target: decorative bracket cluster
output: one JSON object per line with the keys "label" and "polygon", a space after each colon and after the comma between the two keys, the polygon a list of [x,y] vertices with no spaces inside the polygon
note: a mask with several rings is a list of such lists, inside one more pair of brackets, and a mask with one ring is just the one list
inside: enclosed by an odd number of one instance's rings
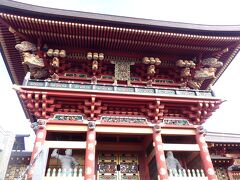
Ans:
{"label": "decorative bracket cluster", "polygon": [[[48,49],[46,55],[51,58],[53,58],[50,61],[50,66],[49,73],[50,73],[53,80],[57,80],[59,79],[58,75],[60,66],[60,59],[58,58],[65,58],[66,56],[66,52],[65,50],[53,49]],[[45,50],[48,48],[46,47],[45,47],[46,49]]]}
{"label": "decorative bracket cluster", "polygon": [[149,57],[143,57],[142,62],[147,65],[149,64],[147,71],[148,79],[151,79],[155,74],[156,73],[155,66],[157,66],[161,64],[161,60],[159,58]]}
{"label": "decorative bracket cluster", "polygon": [[87,58],[88,60],[92,60],[92,67],[93,75],[95,76],[97,71],[99,67],[99,63],[98,60],[101,61],[104,59],[104,55],[103,53],[99,53],[93,52],[95,53],[89,52],[87,54]]}
{"label": "decorative bracket cluster", "polygon": [[49,118],[48,114],[54,112],[54,100],[52,99],[47,99],[47,95],[45,93],[41,92],[29,92],[21,91],[20,89],[20,97],[24,102],[28,110],[34,114],[37,118]]}
{"label": "decorative bracket cluster", "polygon": [[189,119],[193,121],[194,124],[204,123],[206,119],[210,117],[211,116],[213,111],[215,111],[218,107],[219,109],[219,104],[216,102],[203,101],[201,102],[197,102],[199,103],[195,106],[191,106],[188,110],[183,111],[183,113],[187,115]]}
{"label": "decorative bracket cluster", "polygon": [[161,104],[160,100],[156,100],[155,102],[148,105],[148,108],[143,108],[142,111],[143,113],[144,111],[149,118],[152,123],[160,123],[162,121],[164,113],[164,105]]}
{"label": "decorative bracket cluster", "polygon": [[92,96],[90,101],[86,100],[85,99],[84,106],[85,104],[84,111],[84,115],[85,113],[86,117],[89,117],[89,120],[94,120],[94,121],[98,119],[98,115],[100,115],[102,109],[101,105],[101,101],[97,101],[95,96]]}
{"label": "decorative bracket cluster", "polygon": [[92,73],[93,71],[92,83],[96,84],[97,82],[96,74],[99,68],[99,61],[100,63],[103,59],[104,61],[104,55],[105,54],[101,53],[93,52],[95,53],[89,52],[87,54],[87,60],[92,60]]}

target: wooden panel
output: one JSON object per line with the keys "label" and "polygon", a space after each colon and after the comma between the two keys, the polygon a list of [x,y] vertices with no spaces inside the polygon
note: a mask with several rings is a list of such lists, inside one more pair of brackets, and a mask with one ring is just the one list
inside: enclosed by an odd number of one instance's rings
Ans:
{"label": "wooden panel", "polygon": [[153,132],[152,128],[148,127],[150,128],[146,128],[130,127],[105,127],[97,126],[96,128],[96,132],[99,133],[104,133],[121,134],[152,134]]}
{"label": "wooden panel", "polygon": [[163,146],[164,150],[167,151],[200,151],[200,149],[198,145],[199,144],[172,144],[164,143]]}
{"label": "wooden panel", "polygon": [[84,141],[45,141],[46,146],[50,148],[63,148],[65,149],[66,147],[70,149],[86,149],[86,142]]}
{"label": "wooden panel", "polygon": [[86,132],[87,130],[87,126],[85,125],[57,125],[47,124],[47,128],[46,126],[47,131],[63,132]]}
{"label": "wooden panel", "polygon": [[162,128],[161,130],[161,134],[166,135],[196,135],[196,131],[193,129],[174,129],[166,128]]}
{"label": "wooden panel", "polygon": [[127,147],[127,151],[139,151],[143,150],[143,148],[142,144],[138,143],[123,143],[115,142],[113,143],[97,143],[97,145],[96,149],[100,151],[100,150],[103,151],[126,151],[126,147]]}

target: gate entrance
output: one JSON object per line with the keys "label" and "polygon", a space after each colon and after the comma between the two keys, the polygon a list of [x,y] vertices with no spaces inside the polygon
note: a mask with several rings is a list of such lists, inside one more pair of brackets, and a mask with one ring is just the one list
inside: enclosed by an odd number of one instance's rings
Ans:
{"label": "gate entrance", "polygon": [[129,153],[116,153],[112,154],[108,153],[102,153],[98,155],[98,160],[97,179],[100,180],[140,180],[139,175],[139,169],[138,156],[137,154]]}

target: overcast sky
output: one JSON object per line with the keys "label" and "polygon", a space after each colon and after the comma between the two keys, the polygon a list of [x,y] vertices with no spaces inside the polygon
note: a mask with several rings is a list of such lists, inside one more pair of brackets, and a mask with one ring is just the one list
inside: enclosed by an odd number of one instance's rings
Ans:
{"label": "overcast sky", "polygon": [[[64,9],[74,10],[107,14],[152,19],[170,21],[192,23],[198,24],[221,25],[240,25],[240,15],[239,13],[240,1],[236,0],[221,1],[213,0],[203,0],[199,1],[187,0],[167,0],[163,1],[159,0],[149,0],[145,1],[135,0],[118,0],[114,1],[108,0],[69,0],[65,1],[53,0],[43,0],[39,1],[27,0],[22,0],[21,2],[43,6]],[[240,84],[240,56],[237,56],[221,78],[217,82],[213,87],[217,96],[221,97],[226,100],[221,106],[206,123],[205,127],[210,131],[219,131],[240,133],[240,119],[238,113],[240,94],[239,90]],[[1,93],[0,94],[1,104],[0,102],[1,116],[0,123],[2,127],[8,130],[14,131],[15,133],[28,134],[32,133],[28,120],[26,120],[15,92],[12,90],[12,86],[4,64],[2,60],[0,60]]]}

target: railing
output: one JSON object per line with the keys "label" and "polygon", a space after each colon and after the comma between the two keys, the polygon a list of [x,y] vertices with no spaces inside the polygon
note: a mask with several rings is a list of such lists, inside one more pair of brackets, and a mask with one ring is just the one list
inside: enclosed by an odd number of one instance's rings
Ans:
{"label": "railing", "polygon": [[59,169],[53,168],[54,169],[48,168],[47,173],[44,179],[45,180],[66,180],[64,179],[69,180],[84,180],[84,176],[82,174],[82,170],[81,168],[67,169],[69,170],[63,169],[63,171],[60,167]]}
{"label": "railing", "polygon": [[122,92],[134,94],[147,94],[152,95],[173,96],[180,96],[199,97],[210,98],[215,97],[214,92],[210,90],[203,90],[185,89],[167,88],[147,87],[133,86],[113,85],[107,84],[109,85],[103,84],[92,84],[88,83],[70,82],[55,81],[45,80],[41,80],[29,79],[25,81],[24,81],[23,85],[26,86],[40,87],[55,88],[73,89],[76,90],[97,91],[113,92],[115,93]]}
{"label": "railing", "polygon": [[230,179],[237,180],[239,180],[240,178],[240,172],[238,171],[228,171],[228,175]]}
{"label": "railing", "polygon": [[179,171],[172,169],[174,170],[169,170],[169,180],[206,180],[208,179],[205,175],[203,170],[194,169],[190,170],[191,169],[185,170],[186,169],[177,170]]}

